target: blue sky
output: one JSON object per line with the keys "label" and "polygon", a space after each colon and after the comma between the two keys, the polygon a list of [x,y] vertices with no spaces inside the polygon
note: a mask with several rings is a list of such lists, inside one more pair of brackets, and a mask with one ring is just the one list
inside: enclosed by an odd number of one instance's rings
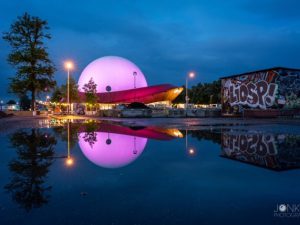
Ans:
{"label": "blue sky", "polygon": [[[72,75],[77,79],[87,64],[96,58],[108,55],[115,55],[127,58],[139,66],[146,76],[147,80],[150,85],[165,83],[180,85],[184,84],[185,74],[190,70],[196,70],[197,76],[192,85],[201,82],[210,82],[222,76],[275,66],[282,66],[296,68],[300,68],[300,1],[294,0],[184,0],[117,1],[88,0],[84,1],[75,0],[71,1],[39,0],[12,0],[0,2],[0,32],[8,31],[11,23],[20,15],[26,12],[39,17],[48,21],[52,38],[48,45],[50,56],[57,68],[55,77],[60,85],[66,78],[62,63],[65,59],[73,59],[76,63],[76,69]],[[5,61],[10,49],[8,44],[1,39],[0,44],[0,99],[5,98],[8,84],[8,77],[13,76],[15,70]]]}

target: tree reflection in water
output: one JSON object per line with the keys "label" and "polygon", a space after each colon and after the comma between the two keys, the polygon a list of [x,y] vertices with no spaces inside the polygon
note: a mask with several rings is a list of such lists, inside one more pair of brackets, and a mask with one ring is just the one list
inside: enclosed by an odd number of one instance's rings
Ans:
{"label": "tree reflection in water", "polygon": [[9,163],[9,168],[13,175],[10,183],[5,186],[5,189],[12,195],[12,199],[28,212],[32,209],[40,207],[48,202],[49,197],[48,193],[52,186],[45,186],[45,179],[49,171],[49,166],[53,163],[54,147],[56,144],[56,139],[48,133],[44,132],[39,129],[33,129],[29,130],[24,130],[13,133],[10,138],[11,146],[16,149],[17,157]]}
{"label": "tree reflection in water", "polygon": [[192,134],[190,135],[194,138],[196,138],[200,141],[203,140],[207,140],[212,141],[212,142],[217,144],[221,144],[221,139],[222,131],[221,129],[211,130],[204,129],[202,130],[192,130],[188,131],[188,134]]}
{"label": "tree reflection in water", "polygon": [[[72,149],[77,145],[78,141],[78,131],[80,127],[80,124],[75,124],[70,122],[69,124],[70,128],[69,133],[70,131],[69,136],[70,148]],[[51,127],[54,132],[55,136],[59,139],[64,142],[68,142],[68,131],[67,127],[68,123],[66,123],[62,126]]]}
{"label": "tree reflection in water", "polygon": [[85,132],[83,137],[84,141],[88,142],[91,147],[92,149],[93,147],[93,146],[97,141],[97,133],[95,131],[97,130],[98,126],[98,124],[94,122],[90,122],[85,124]]}
{"label": "tree reflection in water", "polygon": [[[70,149],[72,149],[77,145],[78,141],[78,135],[80,132],[84,132],[84,140],[89,143],[92,148],[93,146],[97,140],[97,134],[96,132],[100,125],[98,122],[94,121],[87,121],[84,123],[76,123],[68,122],[63,125],[64,126],[54,127],[52,128],[56,136],[57,137],[61,139],[62,141],[67,142],[69,141]],[[68,123],[70,127],[69,132],[69,140],[68,139],[68,128],[67,130]]]}

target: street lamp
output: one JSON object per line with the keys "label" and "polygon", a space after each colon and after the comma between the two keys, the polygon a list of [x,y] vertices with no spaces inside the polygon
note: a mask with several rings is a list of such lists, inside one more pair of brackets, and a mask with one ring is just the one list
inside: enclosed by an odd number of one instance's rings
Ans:
{"label": "street lamp", "polygon": [[[136,80],[137,72],[135,71],[133,72],[134,82],[134,89],[136,89]],[[136,93],[134,90],[134,101],[136,101]]]}
{"label": "street lamp", "polygon": [[187,115],[187,109],[189,100],[188,93],[188,79],[191,79],[195,77],[195,72],[189,72],[187,76],[186,77],[186,87],[185,87],[186,89],[186,93],[185,98],[186,102],[185,107],[186,117]]}
{"label": "street lamp", "polygon": [[134,90],[136,87],[136,80],[137,72],[135,71],[133,72],[134,82]]}
{"label": "street lamp", "polygon": [[64,63],[65,67],[65,68],[67,71],[68,76],[67,81],[67,98],[68,106],[67,111],[69,115],[70,107],[70,69],[71,71],[74,67],[74,65],[72,61],[67,61]]}

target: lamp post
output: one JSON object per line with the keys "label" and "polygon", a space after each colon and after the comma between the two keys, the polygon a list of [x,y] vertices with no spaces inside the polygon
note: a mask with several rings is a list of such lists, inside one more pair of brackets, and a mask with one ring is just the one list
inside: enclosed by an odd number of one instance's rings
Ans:
{"label": "lamp post", "polygon": [[212,106],[211,107],[212,103],[213,95],[210,95],[210,109]]}
{"label": "lamp post", "polygon": [[74,65],[73,66],[73,62],[69,61],[66,61],[65,64],[65,68],[67,71],[68,78],[67,79],[67,103],[68,105],[67,110],[68,115],[70,111],[70,70],[73,69]]}
{"label": "lamp post", "polygon": [[[136,88],[136,80],[137,72],[135,71],[133,72],[134,82],[134,88],[135,90]],[[135,100],[136,102],[136,93],[134,89],[134,102]]]}
{"label": "lamp post", "polygon": [[186,102],[185,107],[185,111],[187,117],[187,111],[189,99],[188,94],[188,81],[189,77],[191,79],[195,77],[195,73],[193,72],[189,72],[187,76],[186,77],[186,88],[185,86],[186,91],[185,100]]}
{"label": "lamp post", "polygon": [[136,87],[136,80],[137,72],[135,71],[133,72],[134,82],[134,90]]}
{"label": "lamp post", "polygon": [[133,142],[134,145],[133,154],[137,154],[136,141],[136,136],[134,136],[134,144]]}
{"label": "lamp post", "polygon": [[107,85],[109,86],[106,86],[106,90],[108,94],[108,99],[107,110],[109,110],[110,94],[111,89],[112,90],[111,86]]}

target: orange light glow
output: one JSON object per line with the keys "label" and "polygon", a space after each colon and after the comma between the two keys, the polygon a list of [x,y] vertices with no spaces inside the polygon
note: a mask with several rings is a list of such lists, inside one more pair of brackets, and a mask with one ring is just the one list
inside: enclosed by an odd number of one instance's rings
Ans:
{"label": "orange light glow", "polygon": [[65,68],[69,70],[73,69],[74,67],[74,65],[72,61],[66,61],[64,64]]}
{"label": "orange light glow", "polygon": [[74,165],[74,159],[70,157],[69,156],[66,160],[66,166],[70,167]]}
{"label": "orange light glow", "polygon": [[177,129],[173,129],[175,130],[172,130],[173,135],[176,137],[182,138],[183,136],[183,134]]}

